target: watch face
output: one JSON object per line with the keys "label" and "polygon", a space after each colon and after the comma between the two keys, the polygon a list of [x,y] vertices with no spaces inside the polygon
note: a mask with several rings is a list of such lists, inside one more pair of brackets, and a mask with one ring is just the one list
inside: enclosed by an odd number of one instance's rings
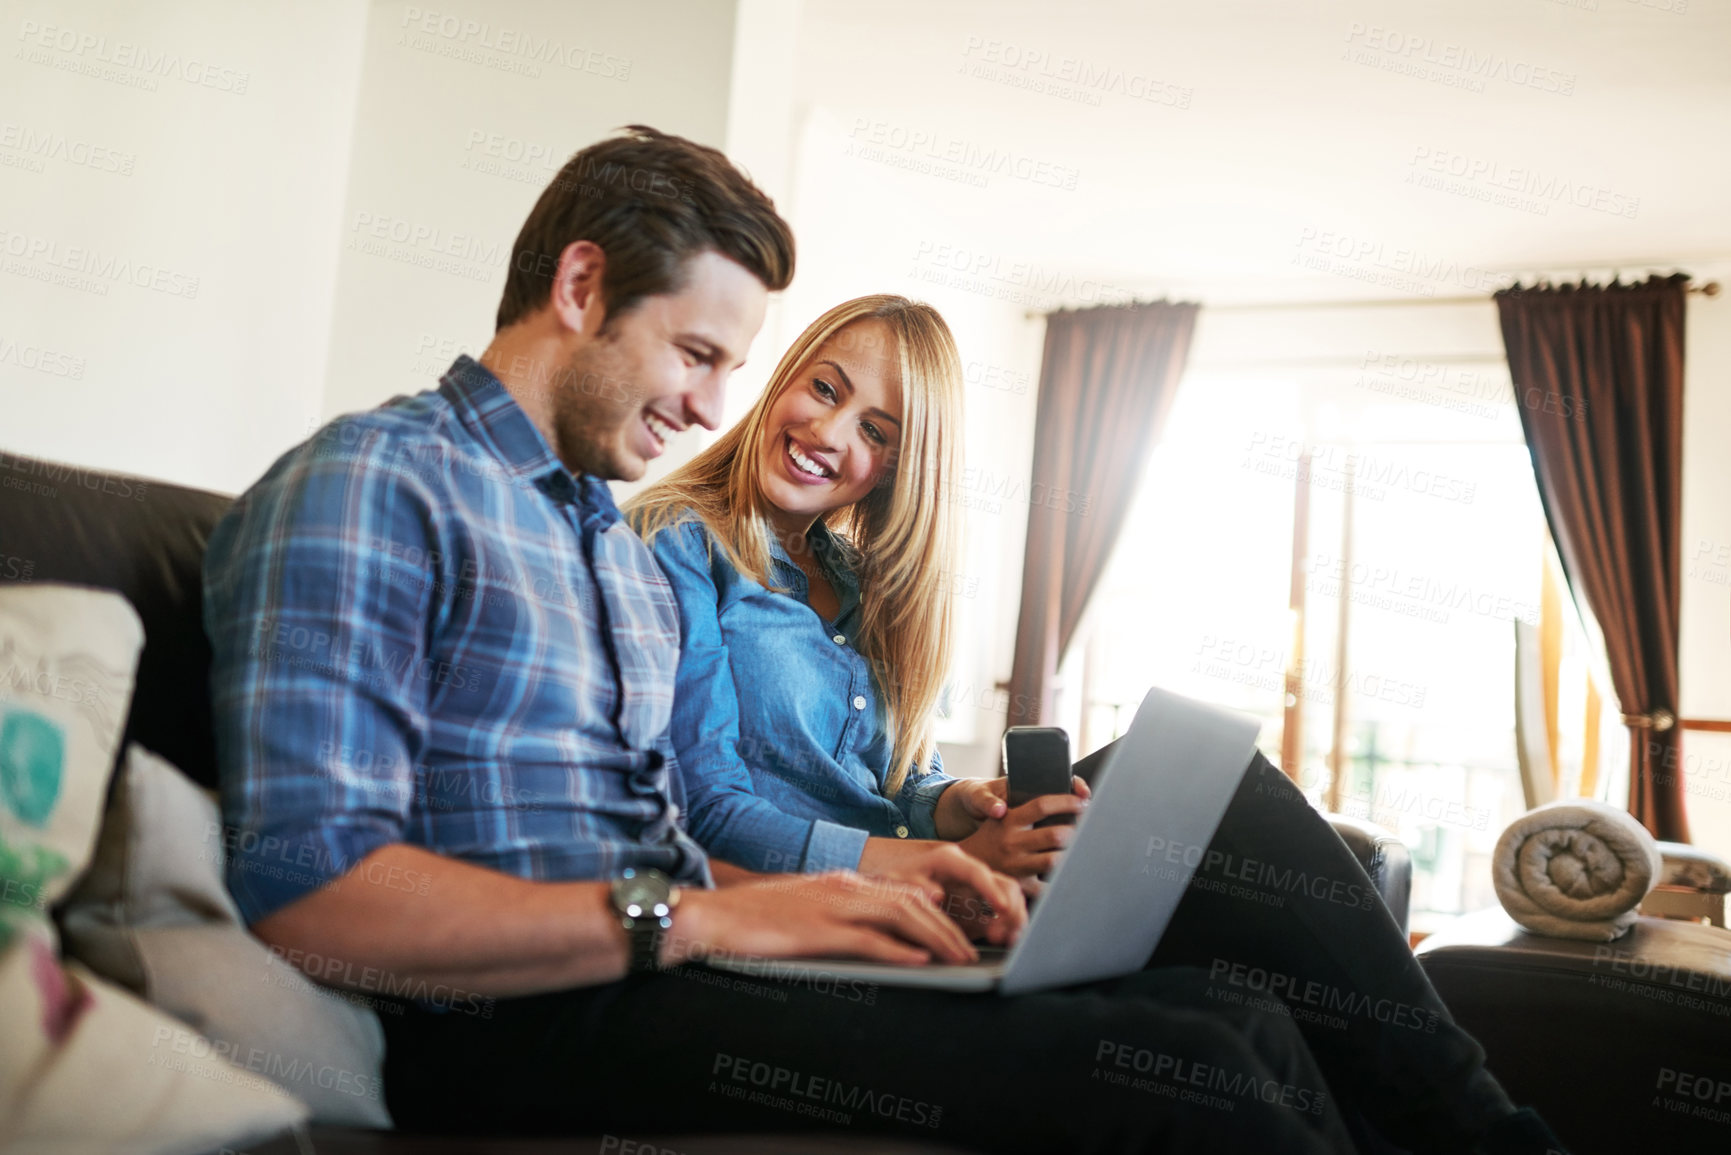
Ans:
{"label": "watch face", "polygon": [[631,869],[613,884],[612,894],[615,907],[624,915],[634,918],[647,916],[659,918],[667,915],[673,906],[670,900],[672,888],[667,879],[658,872]]}

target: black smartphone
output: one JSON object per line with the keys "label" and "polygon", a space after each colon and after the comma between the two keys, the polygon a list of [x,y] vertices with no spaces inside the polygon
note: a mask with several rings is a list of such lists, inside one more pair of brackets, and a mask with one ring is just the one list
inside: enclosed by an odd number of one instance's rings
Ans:
{"label": "black smartphone", "polygon": [[[1016,726],[1005,731],[1002,744],[1004,769],[1008,779],[1007,804],[1013,809],[1041,795],[1072,792],[1072,765],[1070,741],[1066,731],[1056,727]],[[1073,813],[1049,816],[1036,823],[1036,827],[1060,824],[1073,825],[1077,818]]]}

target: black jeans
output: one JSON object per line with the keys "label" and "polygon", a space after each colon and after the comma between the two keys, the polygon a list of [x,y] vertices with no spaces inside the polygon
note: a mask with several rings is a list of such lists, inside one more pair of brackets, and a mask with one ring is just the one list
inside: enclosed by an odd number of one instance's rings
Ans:
{"label": "black jeans", "polygon": [[1207,973],[1210,999],[1293,1019],[1351,1119],[1366,1118],[1383,1138],[1418,1152],[1470,1150],[1471,1138],[1513,1109],[1503,1090],[1483,1068],[1483,1049],[1454,1023],[1358,860],[1285,774],[1257,753],[1148,966],[1195,966]]}
{"label": "black jeans", "polygon": [[1482,1051],[1454,1026],[1412,956],[1355,857],[1284,776],[1259,757],[1247,773],[1149,969],[1117,980],[1030,996],[953,995],[815,977],[797,983],[756,980],[695,967],[593,987],[490,1002],[441,1013],[410,1005],[387,1015],[386,1096],[397,1125],[410,1130],[636,1135],[704,1131],[860,1130],[1003,1152],[1351,1152],[1367,1118],[1387,1137],[1420,1151],[1472,1151],[1472,1135],[1511,1107],[1482,1066]]}

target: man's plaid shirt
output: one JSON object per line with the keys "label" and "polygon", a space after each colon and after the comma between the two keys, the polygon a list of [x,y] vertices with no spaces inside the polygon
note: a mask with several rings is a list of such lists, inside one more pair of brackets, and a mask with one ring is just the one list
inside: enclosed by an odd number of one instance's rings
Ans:
{"label": "man's plaid shirt", "polygon": [[[250,923],[341,876],[381,845],[401,841],[527,879],[607,879],[631,865],[652,866],[687,882],[708,883],[707,858],[677,824],[684,801],[667,735],[679,646],[677,611],[666,580],[597,477],[569,473],[498,379],[466,355],[456,361],[435,390],[336,420],[279,460],[230,510],[212,534],[205,563],[204,622],[213,647],[212,686],[230,888]],[[353,879],[413,892],[426,882],[375,866]]]}

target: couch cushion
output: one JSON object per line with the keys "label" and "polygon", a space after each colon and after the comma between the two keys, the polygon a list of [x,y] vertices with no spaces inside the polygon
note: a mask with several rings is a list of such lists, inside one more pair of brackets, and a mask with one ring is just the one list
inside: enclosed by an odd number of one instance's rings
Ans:
{"label": "couch cushion", "polygon": [[218,494],[0,453],[0,585],[16,582],[63,582],[119,591],[143,620],[145,641],[124,738],[161,753],[200,784],[215,788],[216,770],[208,688],[210,653],[202,627],[202,560],[208,535],[232,499]]}

